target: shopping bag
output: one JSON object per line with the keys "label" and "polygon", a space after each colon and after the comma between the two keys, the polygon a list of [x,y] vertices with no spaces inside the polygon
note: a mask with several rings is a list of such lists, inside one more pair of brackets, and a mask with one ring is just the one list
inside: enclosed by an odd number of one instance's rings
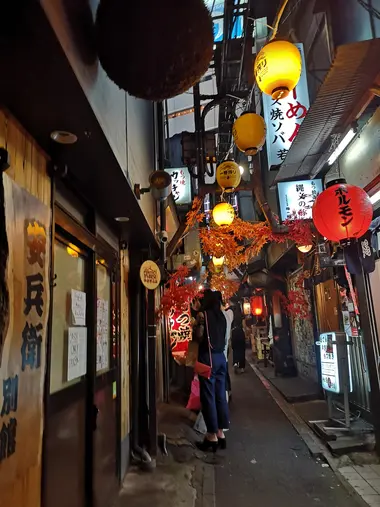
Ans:
{"label": "shopping bag", "polygon": [[189,343],[187,352],[186,357],[186,366],[189,367],[194,367],[198,357],[198,352],[199,344],[195,341],[190,341]]}
{"label": "shopping bag", "polygon": [[188,403],[186,408],[189,410],[195,411],[199,411],[201,409],[200,396],[200,391],[199,380],[197,375],[194,375],[191,386],[191,392]]}

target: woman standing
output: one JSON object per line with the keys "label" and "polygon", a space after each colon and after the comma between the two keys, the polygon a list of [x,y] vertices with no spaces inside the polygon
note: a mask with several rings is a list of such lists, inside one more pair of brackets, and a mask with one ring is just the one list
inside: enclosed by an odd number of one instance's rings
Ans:
{"label": "woman standing", "polygon": [[245,334],[243,328],[243,317],[239,305],[237,305],[234,312],[234,319],[232,327],[231,340],[232,347],[233,351],[233,361],[235,373],[244,373],[245,369],[245,353],[246,345]]}
{"label": "woman standing", "polygon": [[226,330],[227,326],[226,319],[221,309],[222,303],[221,293],[206,289],[204,293],[202,304],[202,310],[197,317],[196,336],[199,342],[199,362],[211,366],[211,377],[208,379],[200,376],[200,396],[203,415],[207,429],[207,433],[203,442],[196,444],[201,451],[216,451],[219,445],[222,449],[226,449],[226,441],[223,429],[229,429],[229,421],[228,406],[226,396],[226,379],[227,365],[224,353],[226,340]]}

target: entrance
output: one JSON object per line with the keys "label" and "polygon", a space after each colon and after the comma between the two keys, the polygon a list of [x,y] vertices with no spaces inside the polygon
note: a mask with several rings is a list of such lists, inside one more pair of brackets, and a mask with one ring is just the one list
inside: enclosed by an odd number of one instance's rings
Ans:
{"label": "entrance", "polygon": [[118,396],[119,307],[117,273],[117,253],[103,241],[93,235],[73,218],[57,207],[52,264],[54,275],[50,321],[50,345],[48,349],[48,366],[46,384],[46,409],[44,444],[43,489],[44,507],[110,507],[119,489],[119,436]]}

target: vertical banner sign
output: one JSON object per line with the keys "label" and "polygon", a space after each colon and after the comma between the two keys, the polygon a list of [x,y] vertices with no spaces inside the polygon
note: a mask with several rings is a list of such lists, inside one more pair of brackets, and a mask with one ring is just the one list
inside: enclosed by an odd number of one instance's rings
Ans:
{"label": "vertical banner sign", "polygon": [[175,201],[177,205],[184,205],[188,204],[192,201],[191,194],[191,179],[189,171],[186,167],[174,169],[165,169],[170,175],[172,179],[172,194]]}
{"label": "vertical banner sign", "polygon": [[302,71],[300,79],[295,89],[287,97],[282,100],[275,100],[269,95],[263,94],[263,104],[265,121],[267,126],[267,134],[266,143],[269,169],[282,164],[292,144],[307,113],[310,106],[303,44],[295,44],[301,53],[302,61]]}
{"label": "vertical banner sign", "polygon": [[[9,296],[9,306],[2,353],[0,360],[0,491],[5,492],[12,489],[16,480],[27,477],[28,471],[32,468],[39,469],[41,461],[43,418],[43,394],[45,367],[45,351],[49,308],[50,286],[49,280],[51,211],[44,204],[14,183],[8,176],[3,174],[6,232],[8,244],[8,254],[6,276],[6,284]],[[3,243],[0,248],[5,248]]]}
{"label": "vertical banner sign", "polygon": [[171,348],[173,357],[177,363],[184,364],[189,344],[192,339],[192,329],[191,322],[190,305],[187,305],[181,310],[172,309],[169,315],[169,327]]}

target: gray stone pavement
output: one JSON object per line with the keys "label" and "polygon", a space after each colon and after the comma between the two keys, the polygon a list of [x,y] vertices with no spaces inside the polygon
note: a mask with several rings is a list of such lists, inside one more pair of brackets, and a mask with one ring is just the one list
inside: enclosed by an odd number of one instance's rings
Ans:
{"label": "gray stone pavement", "polygon": [[252,507],[252,505],[261,505],[265,507],[306,507],[310,506],[333,507],[356,507],[361,504],[348,493],[331,469],[324,463],[312,457],[304,442],[248,364],[246,374],[233,377],[231,412],[231,429],[228,433],[228,447],[223,461],[215,467],[216,481],[215,487],[216,495],[216,507]]}

